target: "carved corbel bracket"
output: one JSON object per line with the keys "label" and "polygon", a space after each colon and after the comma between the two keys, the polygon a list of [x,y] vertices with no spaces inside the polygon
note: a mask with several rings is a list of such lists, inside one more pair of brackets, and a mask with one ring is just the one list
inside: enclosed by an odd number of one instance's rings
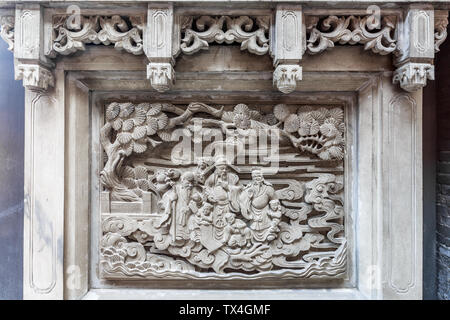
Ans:
{"label": "carved corbel bracket", "polygon": [[23,80],[23,85],[30,89],[42,89],[47,90],[49,86],[54,87],[54,79],[51,71],[39,65],[31,64],[19,64],[15,66],[15,80]]}
{"label": "carved corbel bracket", "polygon": [[396,69],[394,73],[393,79],[393,83],[399,83],[401,88],[409,92],[413,92],[418,90],[426,85],[427,79],[434,80],[434,66],[430,64],[418,63],[406,63],[406,64]]}
{"label": "carved corbel bracket", "polygon": [[275,37],[271,43],[271,55],[273,56],[275,69],[273,76],[273,85],[280,91],[286,94],[292,92],[296,89],[297,84],[302,78],[302,68],[299,63],[305,51],[305,43],[304,22],[302,8],[301,6],[277,6],[276,13],[274,31]]}
{"label": "carved corbel bracket", "polygon": [[174,14],[172,5],[158,6],[149,4],[148,10],[147,23],[144,39],[144,52],[150,61],[147,67],[147,77],[150,81],[152,87],[159,92],[163,92],[169,90],[173,87],[175,79],[174,64],[175,64],[174,55],[174,43],[176,38],[174,24]]}
{"label": "carved corbel bracket", "polygon": [[164,92],[171,89],[174,84],[175,78],[175,73],[173,67],[171,63],[163,63],[165,62],[160,63],[149,63],[147,66],[147,77],[150,81],[153,88],[159,92]]}
{"label": "carved corbel bracket", "polygon": [[13,52],[14,50],[14,29],[15,21],[14,12],[11,10],[4,11],[0,10],[0,36],[8,45],[8,50]]}
{"label": "carved corbel bracket", "polygon": [[279,64],[276,68],[273,74],[273,84],[277,89],[283,93],[287,94],[294,91],[297,85],[297,82],[302,80],[302,67],[297,64]]}
{"label": "carved corbel bracket", "polygon": [[439,52],[439,46],[444,42],[447,37],[448,15],[448,11],[442,10],[436,10],[434,13],[434,27],[435,31],[434,35],[435,45],[435,52]]}
{"label": "carved corbel bracket", "polygon": [[426,85],[427,79],[434,80],[434,69],[433,62],[435,51],[434,34],[435,24],[433,7],[426,5],[412,5],[408,7],[405,18],[399,25],[398,38],[398,46],[394,60],[394,64],[396,67],[393,78],[393,83],[399,83],[400,87],[409,92],[418,90]]}
{"label": "carved corbel bracket", "polygon": [[53,62],[46,57],[44,53],[44,17],[43,8],[39,5],[32,4],[28,5],[17,5],[15,16],[15,43],[14,47],[15,65],[15,80],[23,80],[23,84],[26,88],[33,89],[41,89],[46,90],[50,86],[54,86],[54,79],[51,70],[54,66]]}

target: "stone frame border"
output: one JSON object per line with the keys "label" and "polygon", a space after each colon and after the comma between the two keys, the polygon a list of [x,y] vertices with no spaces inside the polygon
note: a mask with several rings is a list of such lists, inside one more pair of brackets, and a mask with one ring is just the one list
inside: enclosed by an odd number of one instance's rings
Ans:
{"label": "stone frame border", "polygon": [[[100,194],[95,192],[101,188],[97,174],[101,171],[102,159],[100,150],[91,149],[91,174],[90,179],[91,189],[96,191],[91,193],[90,212],[91,239],[90,262],[90,277],[91,285],[97,288],[126,288],[136,285],[140,288],[153,288],[164,289],[168,288],[181,289],[187,286],[194,288],[202,288],[209,291],[217,287],[221,290],[228,289],[234,290],[243,288],[254,289],[268,288],[277,289],[281,287],[304,288],[350,288],[355,286],[355,250],[354,227],[355,213],[353,208],[356,201],[353,188],[355,181],[353,169],[356,163],[354,128],[356,124],[356,103],[355,98],[352,94],[344,93],[339,93],[322,98],[317,94],[312,95],[299,93],[288,97],[289,101],[300,101],[305,104],[316,103],[342,106],[345,110],[346,128],[346,145],[344,165],[344,184],[351,187],[344,190],[345,222],[345,233],[348,245],[347,254],[347,272],[343,279],[292,279],[288,280],[258,279],[228,280],[224,279],[210,280],[201,279],[189,280],[162,279],[157,277],[143,279],[131,278],[127,280],[122,279],[112,280],[100,279],[98,273],[99,251],[98,246],[101,238],[100,217]],[[103,124],[104,114],[104,101],[114,100],[115,94],[100,90],[92,92],[91,109],[91,146],[101,145],[95,134]],[[227,93],[219,94],[221,104],[239,103],[239,96],[267,103],[276,103],[277,98],[255,92],[251,94],[242,92],[234,94],[232,99],[226,99]],[[140,93],[131,95],[130,101],[153,101],[150,99],[169,101],[171,96],[174,101],[184,100],[188,101],[184,94],[165,94],[163,99],[158,95]],[[201,101],[213,105],[214,101],[201,100],[202,93],[199,93]],[[206,100],[209,93],[204,93]]]}
{"label": "stone frame border", "polygon": [[[60,83],[65,83],[70,103],[66,104],[67,111],[66,160],[67,183],[66,190],[74,190],[66,195],[66,200],[64,241],[65,251],[64,267],[58,270],[65,271],[65,284],[60,297],[71,299],[78,298],[90,299],[115,298],[125,298],[131,293],[134,297],[168,299],[196,298],[201,299],[215,297],[236,299],[240,294],[248,299],[259,299],[263,293],[265,298],[276,299],[299,299],[303,298],[316,299],[332,299],[336,298],[357,299],[379,299],[420,298],[422,294],[421,283],[421,218],[421,197],[417,196],[414,203],[416,208],[415,225],[411,223],[411,227],[415,230],[414,246],[416,266],[413,285],[405,290],[392,285],[392,279],[396,280],[404,270],[404,266],[395,265],[394,274],[390,274],[390,280],[384,271],[390,262],[387,248],[391,246],[389,234],[385,234],[388,221],[385,215],[383,187],[378,181],[383,181],[383,173],[389,160],[382,157],[380,151],[384,150],[383,137],[390,131],[383,126],[383,116],[393,105],[389,102],[397,96],[407,96],[416,101],[416,117],[420,120],[421,108],[421,93],[407,94],[394,87],[389,80],[389,73],[385,74],[378,72],[363,72],[360,76],[359,85],[355,90],[358,102],[355,134],[359,134],[356,143],[357,157],[357,183],[354,187],[357,195],[355,209],[355,239],[358,252],[355,257],[356,269],[354,288],[329,289],[281,289],[268,291],[264,289],[254,291],[232,290],[236,294],[230,295],[225,291],[209,289],[204,290],[147,289],[134,289],[113,287],[93,289],[89,284],[89,272],[94,272],[96,266],[89,268],[88,260],[89,242],[79,240],[89,238],[87,229],[82,227],[89,220],[89,205],[75,200],[89,197],[85,178],[78,176],[81,171],[85,172],[89,166],[88,161],[79,161],[69,155],[75,153],[81,157],[89,154],[88,145],[95,147],[95,143],[90,142],[76,132],[89,129],[86,125],[89,120],[89,101],[91,93],[75,73],[69,72],[64,82],[64,71],[60,70]],[[67,273],[72,262],[81,263],[82,286],[81,290],[71,290],[68,285],[71,281],[73,273]],[[420,124],[416,122],[412,128],[416,133],[417,147],[420,151]],[[416,173],[421,173],[420,153],[416,158],[414,169]],[[349,75],[344,72],[338,72],[334,75],[344,79]],[[369,127],[373,129],[361,135],[360,127]],[[29,292],[29,298],[37,294]],[[420,174],[416,174],[417,179],[421,179]],[[73,64],[69,69],[76,70]],[[420,188],[415,191],[420,194]]]}

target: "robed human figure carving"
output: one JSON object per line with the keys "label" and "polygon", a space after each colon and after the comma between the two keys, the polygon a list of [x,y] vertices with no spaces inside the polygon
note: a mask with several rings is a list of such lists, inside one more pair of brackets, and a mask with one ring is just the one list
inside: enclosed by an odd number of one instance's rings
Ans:
{"label": "robed human figure carving", "polygon": [[163,195],[161,202],[164,209],[164,214],[157,226],[158,227],[166,223],[170,224],[169,232],[173,242],[180,240],[185,240],[189,239],[189,232],[187,223],[191,215],[195,214],[198,210],[197,203],[201,202],[200,190],[195,185],[195,178],[193,172],[186,172],[181,175],[180,181],[173,185],[172,189],[171,189]]}
{"label": "robed human figure carving", "polygon": [[277,199],[275,191],[271,183],[265,181],[261,168],[254,168],[252,171],[252,180],[242,191],[239,198],[241,213],[243,217],[250,221],[250,228],[254,241],[256,242],[273,241],[276,237],[277,226],[281,213],[277,210],[273,210],[271,203],[273,204],[277,203]]}
{"label": "robed human figure carving", "polygon": [[239,184],[239,177],[234,173],[229,171],[227,161],[224,156],[218,156],[215,160],[214,166],[215,168],[214,172],[206,179],[205,183],[206,191],[208,195],[208,200],[213,203],[214,207],[212,214],[212,234],[208,236],[206,231],[204,232],[204,244],[210,251],[210,252],[222,246],[225,240],[224,237],[224,229],[226,225],[225,215],[230,212],[239,212],[239,193],[242,187]]}
{"label": "robed human figure carving", "polygon": [[205,186],[209,195],[209,200],[214,201],[215,208],[213,214],[213,223],[215,219],[223,218],[224,214],[230,211],[239,212],[239,206],[238,197],[240,186],[238,185],[239,181],[238,175],[229,171],[227,161],[225,157],[219,156],[215,161],[214,165],[215,169],[213,173],[208,177],[205,183]]}

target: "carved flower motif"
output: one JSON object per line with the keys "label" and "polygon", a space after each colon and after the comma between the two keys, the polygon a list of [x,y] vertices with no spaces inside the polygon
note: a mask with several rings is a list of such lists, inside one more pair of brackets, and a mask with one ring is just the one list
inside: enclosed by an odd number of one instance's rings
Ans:
{"label": "carved flower motif", "polygon": [[147,119],[147,128],[146,126],[147,135],[150,136],[156,134],[158,127],[158,122],[156,118],[150,117],[148,118]]}
{"label": "carved flower motif", "polygon": [[137,126],[139,127],[135,127],[132,134],[133,139],[138,140],[144,138],[146,136],[147,132],[146,126]]}
{"label": "carved flower motif", "polygon": [[[295,114],[291,114],[285,119],[284,126],[284,130],[290,133],[295,132],[300,129],[300,121],[297,115]],[[309,132],[309,127],[308,130]]]}
{"label": "carved flower motif", "polygon": [[248,129],[252,126],[251,125],[250,117],[248,117],[238,114],[237,113],[234,117],[233,121],[237,128],[242,129]]}
{"label": "carved flower motif", "polygon": [[114,120],[112,124],[113,129],[117,131],[118,131],[122,128],[123,120],[121,118],[117,118],[119,119]]}
{"label": "carved flower motif", "polygon": [[135,109],[135,114],[133,118],[134,122],[135,125],[139,126],[143,125],[146,121],[146,112],[144,108],[137,106]]}
{"label": "carved flower motif", "polygon": [[235,106],[234,111],[235,115],[238,114],[244,116],[249,116],[249,109],[247,105],[243,104],[239,104]]}
{"label": "carved flower motif", "polygon": [[138,197],[142,197],[144,191],[148,191],[150,186],[148,179],[148,173],[147,169],[143,166],[137,166],[134,168],[130,166],[124,167],[121,175],[123,184],[129,189],[133,191]]}
{"label": "carved flower motif", "polygon": [[135,108],[133,104],[131,103],[125,103],[120,105],[120,117],[125,118],[129,117],[134,111]]}
{"label": "carved flower motif", "polygon": [[161,112],[162,108],[162,105],[160,104],[151,104],[147,113],[148,115],[153,116],[157,115]]}
{"label": "carved flower motif", "polygon": [[235,106],[233,113],[234,113],[233,122],[236,126],[237,128],[242,129],[249,129],[251,126],[251,121],[250,111],[247,105],[243,104],[239,104]]}
{"label": "carved flower motif", "polygon": [[319,122],[314,119],[310,122],[309,127],[310,125],[310,130],[309,134],[312,135],[316,135],[320,130],[320,126]]}
{"label": "carved flower motif", "polygon": [[308,122],[304,121],[300,121],[300,125],[298,130],[298,134],[301,136],[306,136],[310,134],[310,124]]}
{"label": "carved flower motif", "polygon": [[343,121],[344,117],[344,113],[342,109],[340,108],[334,108],[330,110],[329,111],[329,116],[334,119],[335,119],[337,123],[339,123]]}
{"label": "carved flower motif", "polygon": [[160,113],[157,118],[158,128],[159,129],[161,130],[165,128],[167,125],[169,121],[168,116],[164,113]]}
{"label": "carved flower motif", "polygon": [[160,138],[164,141],[168,142],[172,141],[172,132],[168,130],[159,130],[157,133]]}
{"label": "carved flower motif", "polygon": [[324,136],[329,137],[333,137],[339,134],[341,134],[340,133],[333,122],[334,121],[325,121],[320,127],[320,131]]}
{"label": "carved flower motif", "polygon": [[107,107],[106,112],[106,119],[109,121],[113,120],[119,115],[120,111],[120,106],[117,102],[113,102]]}
{"label": "carved flower motif", "polygon": [[276,118],[280,121],[285,121],[286,119],[291,113],[288,106],[284,104],[279,104],[274,107],[273,112]]}
{"label": "carved flower motif", "polygon": [[132,130],[134,126],[134,122],[133,119],[128,119],[124,121],[122,126],[122,130],[125,131],[130,131]]}
{"label": "carved flower motif", "polygon": [[331,124],[322,124],[320,128],[320,132],[325,136],[329,137],[333,136],[333,134],[335,127]]}
{"label": "carved flower motif", "polygon": [[326,118],[329,116],[329,112],[327,108],[323,108],[322,106],[322,108],[315,110],[310,113],[311,116],[320,123]]}

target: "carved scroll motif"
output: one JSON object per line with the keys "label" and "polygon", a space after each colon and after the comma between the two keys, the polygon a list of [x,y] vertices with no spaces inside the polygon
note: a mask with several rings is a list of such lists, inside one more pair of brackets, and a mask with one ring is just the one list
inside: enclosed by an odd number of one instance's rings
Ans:
{"label": "carved scroll motif", "polygon": [[269,30],[270,18],[263,16],[252,18],[248,16],[233,17],[227,16],[216,17],[206,16],[202,16],[198,18],[190,17],[184,17],[184,21],[181,27],[184,34],[181,44],[181,49],[184,54],[192,54],[204,49],[208,49],[210,43],[215,42],[220,44],[224,42],[228,44],[235,42],[241,43],[241,50],[247,50],[253,54],[262,55],[266,54],[269,49],[269,38],[266,36]]}
{"label": "carved scroll motif", "polygon": [[57,53],[64,55],[68,55],[79,50],[85,50],[85,44],[100,44],[107,45],[114,44],[115,48],[121,50],[137,55],[143,54],[143,45],[142,34],[144,26],[143,19],[137,16],[132,16],[128,18],[115,15],[110,17],[96,16],[81,16],[81,22],[79,26],[71,26],[72,22],[65,16],[55,17],[53,26],[55,33],[52,49]]}
{"label": "carved scroll motif", "polygon": [[[182,108],[168,103],[111,103],[106,107],[105,124],[101,130],[101,142],[107,158],[101,174],[102,192],[102,217],[101,264],[103,277],[113,279],[166,277],[192,279],[240,279],[310,277],[340,277],[345,274],[347,243],[344,236],[344,222],[342,160],[344,153],[344,113],[340,107],[287,106],[282,104],[264,108],[264,112],[239,104],[233,107],[215,107],[196,102]],[[253,133],[260,133],[267,130],[277,132],[280,139],[281,164],[277,174],[269,170],[266,155],[257,167],[231,163],[224,154],[216,153],[208,157],[190,158],[174,167],[173,155],[179,146],[178,138],[182,137],[206,149],[217,144],[230,144],[248,155],[256,150],[249,148]],[[210,139],[221,134],[225,135],[225,140]],[[203,127],[197,128],[200,120]]]}
{"label": "carved scroll motif", "polygon": [[344,44],[364,44],[365,50],[371,50],[375,53],[385,55],[394,52],[396,48],[396,41],[393,37],[393,33],[395,28],[395,17],[387,16],[382,19],[381,23],[377,23],[372,16],[367,16],[363,17],[355,16],[344,17],[330,16],[320,21],[319,17],[313,16],[308,17],[306,25],[308,37],[307,44],[307,53],[314,54],[324,51],[328,48],[334,47],[335,43]]}
{"label": "carved scroll motif", "polygon": [[445,12],[442,15],[442,11],[436,11],[435,14],[435,31],[434,35],[435,45],[435,52],[439,52],[439,46],[444,42],[447,37],[448,16],[448,12],[443,11]]}
{"label": "carved scroll motif", "polygon": [[14,20],[14,16],[0,16],[0,26],[1,30],[0,31],[0,35],[4,41],[8,44],[8,50],[10,51],[14,51],[14,25],[15,21]]}

